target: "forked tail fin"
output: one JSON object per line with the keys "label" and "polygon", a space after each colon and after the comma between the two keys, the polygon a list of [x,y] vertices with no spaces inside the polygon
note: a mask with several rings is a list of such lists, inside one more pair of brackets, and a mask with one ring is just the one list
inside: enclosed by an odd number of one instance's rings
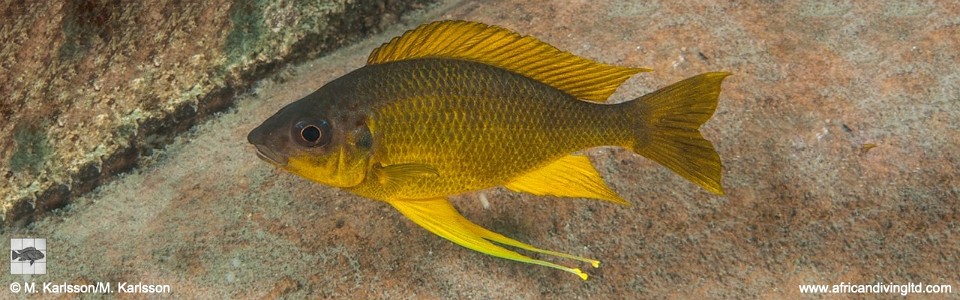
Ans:
{"label": "forked tail fin", "polygon": [[698,128],[709,119],[716,110],[722,80],[731,73],[715,72],[701,74],[681,81],[641,97],[635,101],[628,102],[632,110],[639,113],[638,122],[634,129],[636,139],[633,146],[633,151],[657,162],[689,180],[716,194],[724,194],[721,182],[721,160],[711,142],[703,138]]}

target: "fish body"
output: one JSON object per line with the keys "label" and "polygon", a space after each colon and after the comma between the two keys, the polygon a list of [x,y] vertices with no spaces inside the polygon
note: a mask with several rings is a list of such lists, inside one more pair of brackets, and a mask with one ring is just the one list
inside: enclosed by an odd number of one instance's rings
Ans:
{"label": "fish body", "polygon": [[557,89],[518,74],[484,64],[459,60],[426,58],[364,67],[344,76],[328,85],[332,95],[353,95],[349,97],[324,102],[324,94],[305,98],[299,111],[329,103],[331,109],[360,104],[356,111],[340,115],[347,116],[340,123],[359,122],[378,129],[371,150],[371,159],[384,166],[413,163],[433,167],[435,172],[444,176],[416,176],[389,191],[378,180],[362,180],[357,185],[344,188],[363,196],[375,199],[429,199],[498,186],[580,149],[606,145],[629,145],[632,138],[628,120],[619,105],[598,105],[579,100]]}
{"label": "fish body", "polygon": [[587,158],[570,153],[597,146],[621,146],[652,159],[714,193],[721,193],[719,157],[710,142],[702,138],[698,129],[715,111],[721,82],[728,73],[706,73],[685,80],[632,101],[616,104],[603,103],[624,80],[645,69],[605,65],[569,54],[537,40],[498,27],[464,21],[442,21],[421,26],[381,46],[371,54],[368,64],[323,86],[315,92],[283,108],[247,135],[261,158],[291,172],[317,182],[345,189],[358,195],[387,202],[423,228],[461,245],[494,256],[566,270],[586,279],[582,270],[531,258],[493,243],[591,263],[595,268],[600,261],[540,249],[482,228],[461,216],[446,200],[447,196],[499,186],[531,194],[598,199],[621,204],[628,204],[607,186]]}
{"label": "fish body", "polygon": [[16,250],[11,250],[11,260],[24,261],[30,261],[30,265],[33,265],[35,261],[43,259],[45,257],[43,253],[39,250],[34,247],[28,247],[18,251]]}

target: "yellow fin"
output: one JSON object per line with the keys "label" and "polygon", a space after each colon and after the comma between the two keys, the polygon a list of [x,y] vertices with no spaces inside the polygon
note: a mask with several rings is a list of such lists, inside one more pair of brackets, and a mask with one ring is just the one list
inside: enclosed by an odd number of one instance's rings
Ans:
{"label": "yellow fin", "polygon": [[436,169],[432,165],[417,163],[406,163],[383,166],[378,163],[373,166],[372,170],[376,178],[385,190],[391,191],[396,189],[412,180],[424,177],[430,177],[439,175]]}
{"label": "yellow fin", "polygon": [[627,79],[638,72],[650,71],[649,69],[614,66],[596,62],[560,50],[546,43],[529,36],[523,36],[501,27],[466,21],[439,21],[422,25],[382,45],[371,53],[368,59],[368,65],[421,58],[455,58],[488,64],[511,71],[547,84],[583,100],[603,102]]}
{"label": "yellow fin", "polygon": [[621,198],[607,186],[599,174],[586,156],[574,155],[568,155],[546,166],[523,175],[504,185],[511,190],[539,195],[548,195],[562,197],[589,198],[603,200],[625,205],[630,203]]}
{"label": "yellow fin", "polygon": [[425,200],[390,200],[386,201],[412,221],[431,232],[464,247],[493,256],[512,260],[554,268],[575,274],[584,280],[588,279],[588,275],[577,268],[571,268],[540,260],[534,259],[496,245],[492,241],[531,251],[588,262],[595,267],[599,267],[599,261],[551,251],[543,250],[490,231],[477,225],[460,215],[448,200],[442,198]]}
{"label": "yellow fin", "polygon": [[626,104],[630,112],[635,114],[637,141],[632,147],[633,151],[657,162],[696,184],[715,194],[723,195],[722,177],[722,163],[719,156],[711,142],[703,138],[698,128],[714,114],[717,107],[722,81],[731,73],[721,72],[712,72],[694,76],[648,94]]}

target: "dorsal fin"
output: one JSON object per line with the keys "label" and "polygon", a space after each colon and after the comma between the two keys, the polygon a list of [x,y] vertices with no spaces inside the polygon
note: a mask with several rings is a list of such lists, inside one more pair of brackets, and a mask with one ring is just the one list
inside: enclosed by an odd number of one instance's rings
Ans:
{"label": "dorsal fin", "polygon": [[420,58],[452,58],[468,60],[487,64],[502,68],[542,82],[584,100],[603,102],[627,79],[638,72],[649,71],[649,69],[614,66],[596,62],[560,50],[546,43],[529,36],[522,36],[505,28],[467,21],[438,21],[420,26],[397,37],[375,49],[368,58],[368,65]]}

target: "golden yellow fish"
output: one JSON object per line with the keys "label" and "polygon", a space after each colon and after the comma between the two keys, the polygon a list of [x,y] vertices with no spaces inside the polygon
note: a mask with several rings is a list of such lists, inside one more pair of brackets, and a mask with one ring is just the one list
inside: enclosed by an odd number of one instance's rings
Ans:
{"label": "golden yellow fish", "polygon": [[624,147],[663,165],[713,193],[722,194],[720,160],[711,143],[703,138],[698,128],[714,114],[722,81],[729,73],[705,73],[679,82],[629,102],[617,104],[603,104],[621,83],[636,73],[649,70],[608,65],[575,56],[536,39],[494,26],[464,21],[441,21],[419,26],[372,51],[367,65],[332,81],[306,97],[286,106],[249,133],[248,141],[256,146],[258,157],[295,174],[369,198],[387,202],[411,220],[431,232],[467,248],[498,257],[560,269],[588,279],[583,271],[526,256],[493,243],[545,254],[587,262],[598,268],[597,260],[540,249],[486,229],[462,217],[445,197],[498,186],[538,195],[598,199],[623,204],[629,204],[608,187],[587,157],[570,154],[586,148],[609,145]]}

